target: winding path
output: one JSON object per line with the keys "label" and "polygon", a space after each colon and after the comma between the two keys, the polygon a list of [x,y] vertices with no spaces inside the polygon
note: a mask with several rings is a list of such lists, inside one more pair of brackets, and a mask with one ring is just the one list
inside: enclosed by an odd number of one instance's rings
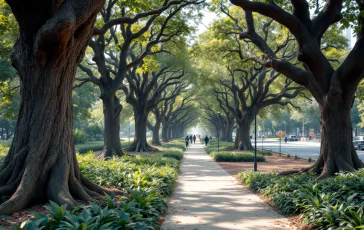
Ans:
{"label": "winding path", "polygon": [[162,230],[183,229],[189,229],[193,230],[204,229],[242,229],[247,230],[270,229],[295,229],[295,227],[286,219],[273,210],[258,197],[240,184],[229,174],[207,155],[201,144],[193,144],[186,152],[181,166],[181,170],[175,190],[174,194],[170,201],[168,213],[162,226]]}

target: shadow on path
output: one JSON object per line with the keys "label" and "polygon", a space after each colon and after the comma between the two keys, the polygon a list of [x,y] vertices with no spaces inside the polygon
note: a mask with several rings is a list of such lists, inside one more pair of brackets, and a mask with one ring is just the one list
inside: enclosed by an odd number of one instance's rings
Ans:
{"label": "shadow on path", "polygon": [[204,147],[200,144],[193,144],[185,153],[181,166],[181,172],[179,176],[174,195],[170,201],[168,213],[162,226],[163,230],[182,229],[242,229],[246,230],[269,229],[295,229],[295,227],[286,219],[273,210],[258,197],[242,186],[237,181],[206,154]]}

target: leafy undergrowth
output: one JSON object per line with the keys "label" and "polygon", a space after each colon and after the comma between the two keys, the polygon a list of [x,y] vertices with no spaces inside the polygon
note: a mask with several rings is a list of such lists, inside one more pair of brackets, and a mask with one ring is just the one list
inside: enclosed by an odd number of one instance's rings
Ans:
{"label": "leafy undergrowth", "polygon": [[269,198],[272,204],[281,210],[282,213],[289,214],[302,213],[301,218],[306,225],[310,225],[318,229],[338,229],[342,230],[351,229],[364,229],[364,169],[354,172],[340,173],[333,177],[325,180],[317,181],[314,175],[301,175],[286,177],[279,177],[274,173],[266,174],[249,171],[241,172],[238,176],[239,180],[248,185],[250,189],[264,195]]}
{"label": "leafy undergrowth", "polygon": [[86,206],[79,206],[68,212],[65,206],[59,206],[52,202],[46,207],[49,211],[50,215],[48,215],[34,213],[35,218],[19,226],[14,226],[14,229],[73,229],[77,230],[96,229],[160,229],[160,221],[167,208],[167,198],[172,194],[174,185],[178,175],[180,160],[183,157],[184,145],[183,141],[179,140],[168,143],[160,148],[161,152],[158,152],[157,156],[133,155],[132,156],[126,155],[119,158],[115,157],[106,161],[95,159],[92,151],[85,155],[77,155],[81,172],[83,175],[99,185],[107,187],[115,187],[125,192],[126,196],[116,197],[107,197],[107,201],[96,201]]}
{"label": "leafy undergrowth", "polygon": [[0,165],[2,164],[5,158],[5,157],[9,150],[9,147],[5,147],[4,145],[0,144]]}
{"label": "leafy undergrowth", "polygon": [[[221,152],[211,152],[210,154],[216,162],[254,162],[254,153],[250,152],[230,152],[225,151]],[[264,156],[261,154],[257,154],[257,162],[264,162],[265,160]]]}
{"label": "leafy undergrowth", "polygon": [[[90,151],[95,151],[93,152],[102,151],[104,147],[104,142],[102,141],[93,141],[95,142],[91,142],[82,144],[76,144],[75,147],[76,151],[81,154],[84,154],[89,152]],[[126,148],[128,146],[128,142],[122,139],[121,139],[120,143],[121,143],[122,148]]]}
{"label": "leafy undergrowth", "polygon": [[[232,147],[234,143],[228,142],[223,142],[217,143],[217,142],[216,138],[214,142],[214,140],[207,146],[206,151],[208,154],[212,156],[215,161],[220,162],[253,162],[254,160],[254,152],[248,151],[224,151],[223,149],[228,147]],[[257,161],[260,162],[264,162],[265,160],[264,156],[268,156],[272,155],[270,152],[266,151],[257,151]]]}

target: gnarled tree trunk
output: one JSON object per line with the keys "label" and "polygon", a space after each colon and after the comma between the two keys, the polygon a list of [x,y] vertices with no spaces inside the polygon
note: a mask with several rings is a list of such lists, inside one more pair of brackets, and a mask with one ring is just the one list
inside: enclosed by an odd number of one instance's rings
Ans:
{"label": "gnarled tree trunk", "polygon": [[31,204],[51,200],[59,204],[76,205],[75,198],[87,201],[91,201],[93,197],[99,197],[105,190],[89,181],[80,174],[73,142],[72,119],[72,90],[77,67],[84,55],[85,50],[93,33],[93,24],[97,14],[103,5],[103,1],[87,1],[79,2],[75,0],[61,2],[57,5],[42,3],[44,2],[21,3],[11,0],[10,4],[19,24],[20,30],[20,38],[16,43],[12,57],[14,66],[17,70],[21,80],[21,101],[15,136],[8,154],[0,170],[0,196],[10,196],[9,200],[0,205],[0,215],[6,215],[20,210]]}
{"label": "gnarled tree trunk", "polygon": [[364,166],[362,162],[359,158],[354,148],[352,141],[353,140],[352,133],[352,126],[350,114],[351,105],[350,101],[343,101],[338,102],[338,106],[331,106],[327,103],[323,103],[320,107],[321,138],[321,153],[318,160],[311,167],[301,170],[304,172],[314,172],[322,175],[318,179],[324,179],[340,171],[353,171],[363,167]]}
{"label": "gnarled tree trunk", "polygon": [[160,129],[160,123],[156,123],[154,127],[151,129],[153,134],[152,139],[152,144],[156,146],[160,146],[161,145],[159,133]]}
{"label": "gnarled tree trunk", "polygon": [[168,126],[167,122],[163,122],[162,125],[162,141],[164,142],[168,142],[167,134]]}
{"label": "gnarled tree trunk", "polygon": [[102,98],[103,103],[104,123],[104,148],[102,152],[102,158],[108,158],[114,156],[122,156],[123,153],[120,141],[120,114],[122,109],[122,105],[120,103],[119,99],[115,96],[108,97]]}
{"label": "gnarled tree trunk", "polygon": [[253,147],[251,143],[250,134],[250,128],[252,121],[251,119],[245,119],[242,121],[237,121],[238,127],[236,130],[236,135],[234,147],[226,148],[226,150],[231,150],[235,149],[242,150],[253,150]]}
{"label": "gnarled tree trunk", "polygon": [[139,111],[135,109],[134,111],[135,121],[135,135],[136,137],[134,141],[131,146],[128,147],[128,151],[143,152],[155,151],[158,150],[150,146],[147,142],[146,131],[147,133],[147,122],[148,116],[145,112],[141,111]]}
{"label": "gnarled tree trunk", "polygon": [[250,134],[250,129],[251,121],[245,121],[241,122],[238,122],[239,128],[239,142],[238,149],[241,150],[252,150],[253,148],[251,143]]}

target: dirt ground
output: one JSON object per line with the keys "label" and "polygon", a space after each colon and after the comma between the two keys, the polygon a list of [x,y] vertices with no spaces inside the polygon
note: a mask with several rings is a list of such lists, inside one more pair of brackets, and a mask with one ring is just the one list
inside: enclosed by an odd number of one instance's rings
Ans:
{"label": "dirt ground", "polygon": [[[278,172],[288,170],[292,170],[304,168],[310,166],[314,162],[309,162],[308,159],[301,158],[295,159],[294,155],[289,157],[291,158],[287,158],[287,155],[280,155],[277,153],[272,153],[272,156],[265,156],[267,162],[258,162],[257,165],[258,171],[265,172],[270,172],[274,171]],[[253,162],[216,162],[234,177],[237,178],[238,173],[242,171],[249,170],[253,170]],[[293,223],[298,229],[307,230],[314,229],[307,226],[304,226],[301,221],[299,215],[284,215],[287,219]],[[278,212],[281,212],[277,208],[271,205],[269,199],[268,199],[260,194],[254,193],[258,196],[269,205]]]}
{"label": "dirt ground", "polygon": [[[308,162],[308,160],[303,158],[299,158],[296,160],[294,156],[290,156],[290,158],[287,158],[287,155],[281,155],[280,157],[278,153],[272,153],[272,156],[265,156],[266,162],[258,162],[257,165],[258,171],[267,172],[278,171],[278,172],[287,170],[291,170],[304,168],[309,166],[314,162]],[[236,176],[239,172],[247,170],[253,170],[253,162],[218,162],[219,165],[232,175]]]}
{"label": "dirt ground", "polygon": [[43,207],[43,206],[47,204],[42,204],[44,205],[37,205],[24,210],[19,212],[17,212],[8,217],[4,218],[5,217],[0,217],[0,228],[10,229],[12,225],[19,225],[23,222],[35,217],[31,213],[35,212],[44,214],[48,214],[49,213],[48,210]]}

